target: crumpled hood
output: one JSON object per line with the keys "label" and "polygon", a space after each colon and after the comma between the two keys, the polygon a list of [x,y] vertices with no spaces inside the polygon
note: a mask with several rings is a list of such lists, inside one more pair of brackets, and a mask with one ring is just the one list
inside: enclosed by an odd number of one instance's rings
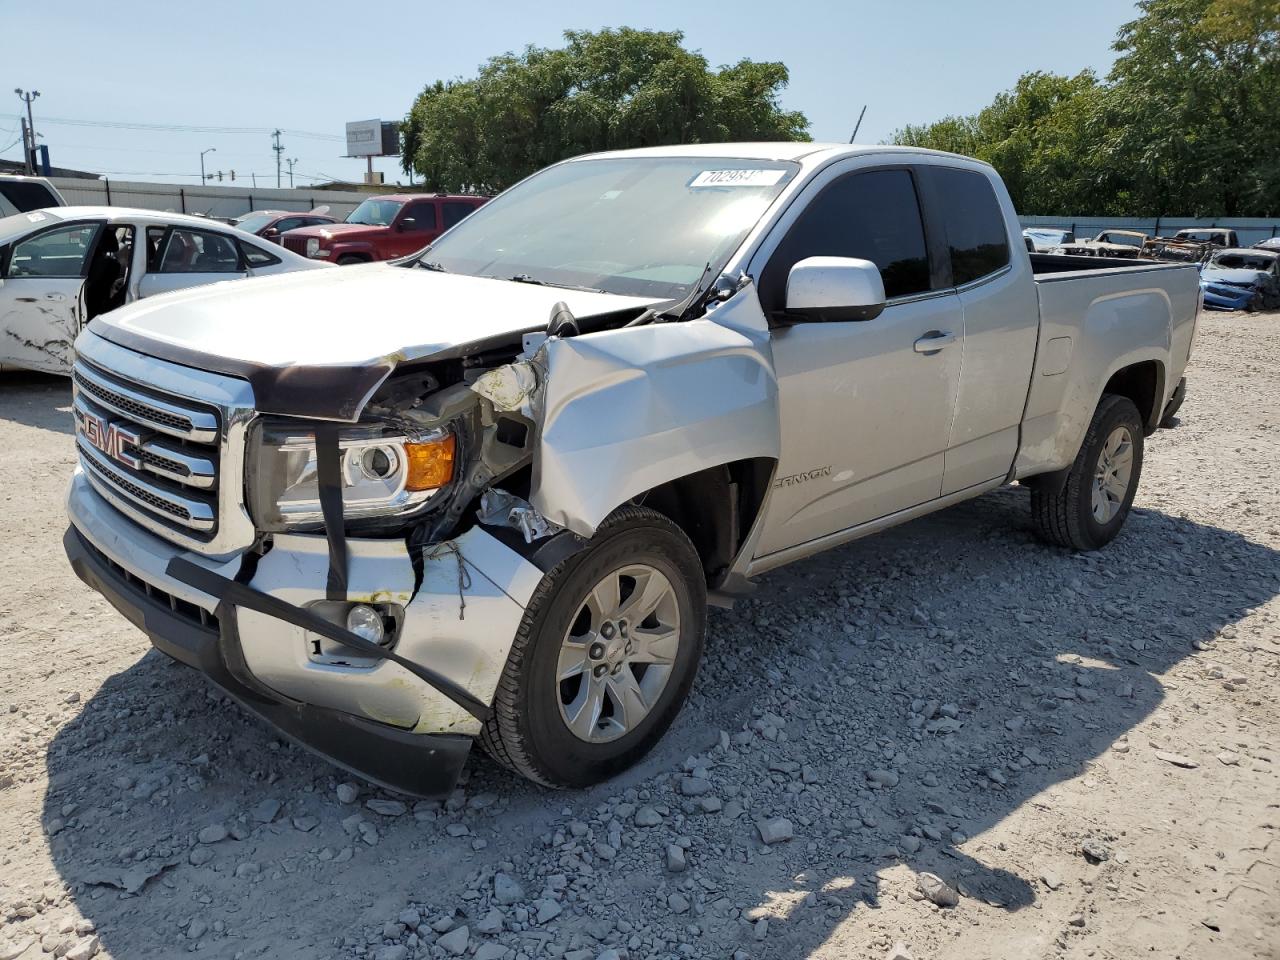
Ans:
{"label": "crumpled hood", "polygon": [[1263,281],[1266,276],[1265,272],[1242,268],[1221,268],[1207,265],[1202,272],[1203,279],[1210,281],[1225,282],[1235,284],[1245,283],[1255,285]]}
{"label": "crumpled hood", "polygon": [[499,343],[545,326],[556,303],[563,301],[578,318],[643,307],[663,301],[435,272],[426,269],[377,263],[212,284],[145,299],[93,319],[85,335],[94,334],[143,354],[252,381],[259,411],[346,420],[355,419],[374,390],[399,363],[455,352],[471,344]]}

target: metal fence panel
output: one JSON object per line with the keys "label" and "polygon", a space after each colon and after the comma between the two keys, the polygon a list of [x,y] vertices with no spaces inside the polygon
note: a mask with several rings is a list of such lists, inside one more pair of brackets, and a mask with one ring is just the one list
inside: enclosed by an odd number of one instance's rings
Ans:
{"label": "metal fence panel", "polygon": [[253,210],[272,209],[306,212],[320,206],[327,206],[330,214],[341,221],[369,194],[351,191],[328,191],[299,188],[294,189],[256,188],[245,186],[188,186],[103,179],[52,178],[52,182],[70,205],[107,205],[223,217],[238,217]]}

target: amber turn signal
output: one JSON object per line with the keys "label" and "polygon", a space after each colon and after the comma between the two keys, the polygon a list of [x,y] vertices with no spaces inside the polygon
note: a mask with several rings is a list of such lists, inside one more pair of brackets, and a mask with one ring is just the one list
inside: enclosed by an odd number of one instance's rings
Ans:
{"label": "amber turn signal", "polygon": [[445,485],[452,479],[454,471],[456,444],[454,434],[448,434],[442,438],[424,443],[406,443],[404,449],[408,464],[408,474],[406,484],[406,491],[421,491],[434,489]]}

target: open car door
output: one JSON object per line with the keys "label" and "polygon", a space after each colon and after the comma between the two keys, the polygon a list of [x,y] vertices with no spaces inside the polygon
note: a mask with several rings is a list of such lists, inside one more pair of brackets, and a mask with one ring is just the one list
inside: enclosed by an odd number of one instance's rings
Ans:
{"label": "open car door", "polygon": [[86,267],[103,221],[71,223],[62,223],[15,241],[0,266],[0,363],[48,373],[69,375],[74,357],[73,344],[81,326]]}

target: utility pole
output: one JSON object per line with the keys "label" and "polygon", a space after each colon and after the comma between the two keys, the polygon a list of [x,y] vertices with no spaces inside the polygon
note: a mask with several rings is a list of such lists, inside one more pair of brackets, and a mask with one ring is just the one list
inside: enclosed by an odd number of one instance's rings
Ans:
{"label": "utility pole", "polygon": [[25,117],[20,116],[21,134],[23,147],[24,165],[24,169],[28,174],[32,173],[31,169],[32,151],[29,142],[29,134],[27,122]]}
{"label": "utility pole", "polygon": [[294,180],[293,175],[294,165],[298,162],[298,158],[291,158],[286,160],[289,170],[290,189],[293,189],[294,185]]}
{"label": "utility pole", "polygon": [[864,105],[860,113],[849,142],[850,144],[854,143],[859,129],[868,105]]}
{"label": "utility pole", "polygon": [[282,131],[278,128],[271,133],[274,140],[273,150],[276,154],[277,176],[277,188],[281,187],[281,167],[282,155],[285,149],[279,140],[282,135]]}
{"label": "utility pole", "polygon": [[200,152],[200,157],[201,179],[203,185],[207,180],[205,173],[204,158],[207,153],[212,152],[216,152],[216,148],[212,148],[212,147]]}
{"label": "utility pole", "polygon": [[24,152],[27,174],[34,174],[34,157],[37,141],[32,112],[32,102],[41,95],[37,89],[27,92],[20,88],[15,88],[14,92],[25,102],[27,109],[27,148]]}

